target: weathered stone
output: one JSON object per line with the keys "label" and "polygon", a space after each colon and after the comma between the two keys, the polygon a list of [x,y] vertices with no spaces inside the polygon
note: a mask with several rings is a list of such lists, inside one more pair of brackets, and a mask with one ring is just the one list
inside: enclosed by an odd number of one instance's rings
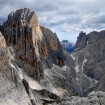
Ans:
{"label": "weathered stone", "polygon": [[[9,14],[8,19],[3,25],[2,28],[3,26],[3,32],[2,32],[4,35],[6,39],[6,41],[8,46],[12,46],[14,47],[15,55],[16,60],[17,60],[24,63],[24,64],[29,65],[35,68],[39,67],[41,67],[37,65],[39,65],[40,55],[40,48],[41,42],[43,35],[40,29],[40,28],[36,14],[31,10],[26,8],[22,9],[16,11]],[[43,70],[41,69],[39,73],[43,74]],[[27,69],[29,69],[28,67],[26,70],[27,73]],[[34,72],[38,72],[36,71],[38,70],[34,71]],[[31,75],[30,73],[29,75]]]}
{"label": "weathered stone", "polygon": [[98,86],[97,89],[100,90],[102,89],[102,91],[105,91],[104,84],[105,68],[105,31],[102,31],[98,32],[94,31],[88,34],[89,35],[83,34],[83,33],[79,35],[75,48],[74,54],[76,58],[76,60],[78,63],[80,71],[82,70],[85,75],[86,73],[87,78],[91,78],[94,81],[98,82]]}
{"label": "weathered stone", "polygon": [[85,33],[82,31],[81,31],[78,38],[77,39],[76,45],[73,47],[75,47],[75,51],[81,50],[86,47],[87,42],[86,33]]}
{"label": "weathered stone", "polygon": [[62,67],[63,66],[65,65],[65,56],[63,52],[61,44],[56,34],[57,33],[54,33],[50,30],[48,28],[42,27],[41,28],[44,38],[45,42],[46,40],[47,48],[46,46],[45,50],[47,57],[47,61],[49,61],[49,63],[53,63],[57,65]]}
{"label": "weathered stone", "polygon": [[[0,69],[3,69],[4,67],[7,64],[8,61],[7,57],[8,58],[8,55],[7,55],[7,46],[6,46],[6,42],[5,39],[1,33],[0,31]],[[0,71],[2,71],[0,70]]]}
{"label": "weathered stone", "polygon": [[[3,29],[2,33],[3,33],[6,40],[8,46],[13,46],[15,54],[16,61],[21,63],[25,65],[23,66],[28,68],[24,70],[26,71],[28,75],[35,78],[35,79],[39,80],[39,78],[43,78],[43,70],[42,71],[41,65],[43,61],[45,62],[48,67],[52,67],[53,63],[58,65],[61,67],[65,65],[65,57],[63,53],[61,45],[57,37],[57,35],[48,29],[44,27],[41,27],[41,30],[40,28],[36,14],[31,10],[26,8],[18,10],[9,14],[8,19],[4,24],[3,22],[2,29]],[[42,76],[42,77],[38,77],[38,75],[41,76]],[[28,66],[27,65],[30,65],[31,67]],[[30,69],[30,73],[29,71]]]}

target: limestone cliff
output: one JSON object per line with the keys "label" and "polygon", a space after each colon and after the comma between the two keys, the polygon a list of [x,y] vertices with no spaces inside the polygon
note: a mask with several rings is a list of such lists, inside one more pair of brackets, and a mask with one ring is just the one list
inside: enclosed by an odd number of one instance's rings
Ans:
{"label": "limestone cliff", "polygon": [[54,33],[50,30],[48,28],[42,27],[41,28],[44,38],[44,42],[46,42],[46,46],[47,45],[44,51],[45,53],[46,51],[46,57],[47,63],[51,65],[52,64],[54,63],[55,64],[61,67],[65,65],[65,61],[66,59],[64,54],[63,51],[61,44],[56,34],[57,33]]}
{"label": "limestone cliff", "polygon": [[65,59],[64,55],[62,51],[61,45],[55,33],[54,33],[48,29],[43,27],[41,28],[40,28],[36,14],[31,10],[27,8],[22,9],[9,13],[7,21],[3,23],[2,28],[2,32],[6,40],[7,45],[9,46],[13,46],[14,52],[15,50],[15,58],[20,65],[21,66],[23,65],[25,69],[25,72],[36,79],[39,80],[42,78],[43,78],[43,71],[41,66],[41,62],[43,61],[48,65],[46,66],[52,67],[53,63],[58,65],[62,67],[64,65]]}
{"label": "limestone cliff", "polygon": [[[10,13],[7,20],[0,28],[2,32],[3,36],[1,35],[0,39],[1,41],[0,45],[6,48],[6,55],[3,56],[4,52],[2,53],[1,51],[1,63],[3,60],[2,64],[6,64],[7,65],[3,65],[3,71],[5,71],[6,72],[2,75],[6,75],[7,81],[4,79],[6,78],[1,76],[3,80],[4,81],[0,81],[1,87],[3,90],[3,83],[5,87],[3,94],[1,89],[0,93],[5,95],[2,100],[7,100],[3,103],[0,100],[0,104],[6,104],[7,105],[9,98],[7,97],[10,97],[10,104],[13,103],[13,105],[17,104],[18,105],[28,105],[26,104],[33,105],[38,104],[43,105],[40,103],[55,102],[59,102],[62,100],[59,98],[64,96],[62,95],[70,95],[72,94],[71,87],[69,81],[69,74],[71,75],[73,74],[69,72],[69,66],[67,71],[70,73],[66,73],[66,65],[64,69],[64,71],[62,67],[65,65],[65,61],[66,59],[64,54],[60,43],[58,37],[57,39],[57,35],[50,30],[44,27],[40,28],[37,17],[33,11],[29,9],[25,8],[25,9],[16,10],[15,12]],[[20,96],[25,99],[20,100]],[[11,92],[12,90],[11,94],[8,94],[10,90]],[[67,76],[68,80],[65,80]],[[18,89],[20,91],[17,93]],[[15,100],[17,102],[12,102]],[[8,69],[4,69],[4,67],[6,68]],[[2,98],[3,97],[0,97],[1,100]],[[7,88],[7,93],[6,91]],[[5,63],[4,62],[5,59]]]}
{"label": "limestone cliff", "polygon": [[[80,81],[82,85],[84,91],[85,90],[86,92],[86,87],[95,89],[96,90],[105,91],[105,86],[104,82],[105,78],[105,31],[101,31],[99,32],[94,31],[90,33],[86,35],[86,34],[82,32],[80,33],[76,43],[74,52],[72,53],[72,57],[73,57],[76,63],[75,69],[76,69],[78,77],[81,78]],[[95,84],[96,82],[97,86],[91,84]],[[86,85],[87,83],[87,87]]]}

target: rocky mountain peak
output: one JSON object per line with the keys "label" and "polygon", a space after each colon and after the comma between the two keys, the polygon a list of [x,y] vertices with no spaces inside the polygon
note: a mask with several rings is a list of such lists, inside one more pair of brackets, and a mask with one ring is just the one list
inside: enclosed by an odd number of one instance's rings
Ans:
{"label": "rocky mountain peak", "polygon": [[86,33],[85,34],[82,30],[77,38],[77,41],[75,47],[75,51],[77,51],[81,50],[86,47],[87,42]]}
{"label": "rocky mountain peak", "polygon": [[38,19],[35,13],[31,9],[25,8],[24,9],[20,9],[10,13],[8,16],[8,20],[4,23],[4,26],[13,28],[17,27],[15,28],[21,27],[19,28],[24,28],[25,32],[26,31],[28,27],[29,31],[31,27],[32,30],[33,36],[33,39],[40,40],[42,39],[42,34],[39,26]]}
{"label": "rocky mountain peak", "polygon": [[[44,27],[40,27],[37,16],[36,15],[32,10],[25,8],[24,9],[20,9],[10,13],[7,20],[2,26],[2,32],[6,40],[6,42],[8,46],[12,46],[14,50],[15,56],[16,61],[24,67],[28,65],[30,67],[25,67],[28,69],[24,69],[29,75],[38,79],[38,81],[41,76],[42,78],[43,72],[41,62],[44,61],[43,66],[45,62],[47,66],[50,65],[49,67],[52,67],[54,63],[55,64],[58,64],[56,65],[63,67],[61,66],[65,65],[65,59],[60,42],[58,38],[57,39],[57,35],[50,30]],[[30,70],[31,68],[31,72]]]}
{"label": "rocky mountain peak", "polygon": [[[12,46],[14,50],[15,54],[15,58],[19,63],[20,61],[22,65],[23,64],[27,65],[27,64],[33,67],[35,67],[39,69],[40,68],[38,68],[40,64],[39,63],[40,59],[41,47],[41,42],[43,38],[43,35],[39,25],[38,19],[35,13],[31,10],[27,8],[23,8],[25,9],[21,9],[14,11],[16,12],[11,12],[8,16],[7,22],[3,23],[2,28],[2,32],[6,40],[6,42],[8,46]],[[35,69],[36,68],[32,68],[34,69],[29,73],[28,74],[35,76],[35,74],[31,72],[33,71],[34,73]],[[40,72],[38,71],[40,75],[41,70]]]}
{"label": "rocky mountain peak", "polygon": [[[23,8],[25,9],[20,9],[10,13],[8,16],[8,20],[4,23],[2,27],[3,27],[3,32],[5,37],[7,41],[7,43],[8,45],[13,44],[11,45],[16,45],[15,47],[17,48],[15,49],[20,51],[20,49],[23,50],[24,48],[25,52],[27,52],[26,49],[27,47],[29,50],[29,46],[34,48],[36,53],[37,58],[39,59],[39,54],[38,45],[39,41],[41,41],[43,36],[39,26],[38,20],[36,14],[34,13],[35,12],[27,8]],[[23,57],[20,58],[24,59]],[[24,46],[25,48],[22,47]]]}
{"label": "rocky mountain peak", "polygon": [[0,47],[5,48],[6,48],[6,43],[5,39],[0,31]]}

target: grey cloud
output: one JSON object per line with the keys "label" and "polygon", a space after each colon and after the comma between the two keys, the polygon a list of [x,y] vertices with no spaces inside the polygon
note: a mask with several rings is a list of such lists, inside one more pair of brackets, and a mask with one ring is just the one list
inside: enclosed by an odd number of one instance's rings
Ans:
{"label": "grey cloud", "polygon": [[69,0],[33,0],[0,0],[0,21],[4,21],[7,16],[10,12],[15,10],[21,8],[27,7],[33,9],[37,14],[38,15],[40,24],[50,28],[52,29],[54,28],[55,30],[68,32],[74,31],[85,30],[89,30],[91,31],[95,29],[103,29],[105,26],[105,13],[104,15],[105,8],[104,3],[105,5],[105,0]]}
{"label": "grey cloud", "polygon": [[105,23],[105,14],[100,14],[102,15],[94,16],[93,16],[89,22],[90,23]]}

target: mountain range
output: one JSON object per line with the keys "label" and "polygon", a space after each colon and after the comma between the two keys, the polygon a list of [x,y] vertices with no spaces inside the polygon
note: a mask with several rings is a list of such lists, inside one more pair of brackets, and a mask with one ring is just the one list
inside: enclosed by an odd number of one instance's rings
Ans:
{"label": "mountain range", "polygon": [[[20,9],[10,13],[7,20],[0,26],[0,84],[0,105],[105,105],[105,47],[105,31],[97,32],[95,31],[88,34],[81,31],[77,39],[76,44],[71,46],[68,41],[64,41],[60,42],[58,38],[56,33],[53,32],[49,29],[39,24],[37,16],[34,11],[28,8],[23,8],[25,9]],[[65,50],[64,48],[70,51],[70,53]],[[70,48],[73,47],[72,53]]]}
{"label": "mountain range", "polygon": [[61,40],[61,44],[65,50],[66,50],[70,53],[73,52],[74,46],[75,44],[67,40],[63,40],[62,42]]}

